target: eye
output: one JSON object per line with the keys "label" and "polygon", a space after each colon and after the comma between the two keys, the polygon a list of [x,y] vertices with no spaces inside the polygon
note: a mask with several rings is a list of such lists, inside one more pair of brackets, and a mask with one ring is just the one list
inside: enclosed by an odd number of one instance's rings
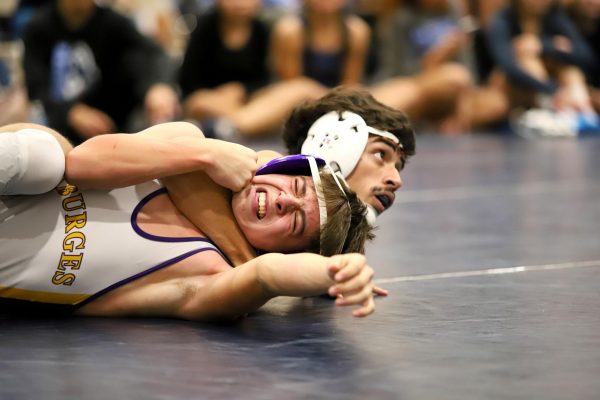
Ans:
{"label": "eye", "polygon": [[381,160],[384,160],[386,155],[386,152],[383,150],[379,150],[375,152],[375,157],[376,157]]}
{"label": "eye", "polygon": [[294,215],[294,232],[296,233],[297,228],[301,227],[300,226],[300,214],[298,210]]}
{"label": "eye", "polygon": [[295,234],[296,229],[297,225],[297,213],[294,213],[293,217],[292,218],[292,231],[291,229],[292,235]]}

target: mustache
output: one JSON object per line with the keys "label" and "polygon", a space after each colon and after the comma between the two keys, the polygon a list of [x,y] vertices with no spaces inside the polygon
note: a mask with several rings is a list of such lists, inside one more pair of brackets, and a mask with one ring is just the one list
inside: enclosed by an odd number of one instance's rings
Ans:
{"label": "mustache", "polygon": [[385,193],[395,193],[396,189],[391,185],[387,185],[383,186],[378,186],[372,187],[371,192],[376,195],[378,194]]}

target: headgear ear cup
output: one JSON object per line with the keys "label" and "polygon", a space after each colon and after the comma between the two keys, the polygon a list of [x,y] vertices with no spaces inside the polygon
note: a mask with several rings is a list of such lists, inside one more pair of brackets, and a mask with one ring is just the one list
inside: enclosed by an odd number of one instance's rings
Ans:
{"label": "headgear ear cup", "polygon": [[301,153],[313,155],[324,159],[331,164],[336,163],[343,177],[348,177],[354,169],[363,153],[367,143],[369,134],[366,123],[363,118],[356,114],[351,112],[345,111],[340,114],[336,111],[332,111],[322,116],[314,122],[308,131],[307,136],[301,148]]}

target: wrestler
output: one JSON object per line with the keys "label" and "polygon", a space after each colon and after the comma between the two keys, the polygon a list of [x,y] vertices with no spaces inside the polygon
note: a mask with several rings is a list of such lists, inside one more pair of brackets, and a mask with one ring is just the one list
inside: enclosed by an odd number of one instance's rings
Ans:
{"label": "wrestler", "polygon": [[[366,316],[373,312],[372,271],[361,254],[332,255],[340,252],[362,250],[369,230],[364,218],[364,207],[335,175],[318,169],[325,163],[311,157],[276,160],[263,167],[242,190],[233,195],[232,208],[240,227],[255,248],[267,251],[293,251],[311,249],[326,255],[273,253],[261,255],[239,268],[232,269],[215,246],[175,207],[161,184],[152,178],[161,178],[187,171],[201,170],[222,183],[237,187],[239,181],[228,176],[229,165],[245,158],[232,154],[241,146],[204,139],[196,128],[187,123],[170,123],[151,128],[137,135],[109,135],[99,136],[72,150],[67,149],[66,174],[69,184],[63,182],[53,191],[38,195],[18,196],[17,186],[31,194],[30,186],[41,186],[35,179],[28,179],[28,158],[32,153],[31,136],[43,135],[42,131],[31,131],[9,127],[13,132],[0,134],[0,149],[8,136],[17,137],[16,146],[25,153],[16,163],[26,167],[5,179],[3,206],[0,215],[0,297],[64,305],[76,314],[91,316],[162,316],[198,320],[234,318],[256,309],[277,295],[306,296],[326,293],[337,296],[339,305],[357,305],[354,316]],[[100,167],[98,160],[102,160],[104,171],[88,170],[89,166]],[[122,187],[110,190],[83,189],[87,187]],[[50,182],[62,174],[57,167],[55,178],[43,177]],[[130,151],[134,143],[140,151],[136,154]],[[196,208],[211,208],[203,204],[196,204]]]}
{"label": "wrestler", "polygon": [[[369,207],[369,218],[371,223],[375,223],[375,218],[393,205],[396,191],[402,186],[401,172],[407,161],[415,152],[415,135],[409,121],[404,113],[380,103],[365,91],[341,88],[336,88],[320,99],[303,104],[294,110],[285,124],[283,136],[289,154],[310,154],[323,158],[340,171],[350,187]],[[236,266],[251,259],[255,254],[236,225],[227,198],[227,191],[216,187],[211,191],[201,191],[194,187],[207,187],[197,173],[181,175],[166,183],[176,205],[198,226],[212,238]],[[194,204],[207,198],[209,196],[213,209],[219,208],[218,232],[211,232],[216,225],[215,218],[205,210],[194,210]],[[261,152],[259,163],[270,157],[279,157],[278,152]],[[385,290],[376,287],[376,293],[382,295],[388,294]],[[221,191],[220,196],[215,193]]]}

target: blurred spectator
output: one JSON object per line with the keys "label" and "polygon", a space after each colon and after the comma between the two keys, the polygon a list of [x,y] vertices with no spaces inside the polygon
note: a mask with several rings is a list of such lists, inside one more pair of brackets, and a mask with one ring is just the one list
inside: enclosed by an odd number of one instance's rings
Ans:
{"label": "blurred spectator", "polygon": [[584,75],[582,71],[594,67],[594,55],[575,27],[553,0],[513,0],[509,6],[496,13],[492,19],[488,31],[488,45],[497,68],[492,75],[493,83],[507,93],[513,107],[546,107],[551,106],[557,109],[568,109],[585,112],[592,109],[586,88]]}
{"label": "blurred spectator", "polygon": [[25,49],[24,64],[25,77],[30,100],[41,102],[47,117],[47,124],[66,134],[76,143],[96,135],[118,131],[128,131],[136,108],[144,106],[146,123],[153,124],[173,119],[178,115],[178,98],[171,85],[173,71],[165,54],[154,44],[138,32],[131,21],[110,9],[97,6],[93,0],[58,0],[39,10],[26,27],[24,38]]}
{"label": "blurred spectator", "polygon": [[22,43],[17,38],[14,26],[14,22],[18,7],[18,0],[7,0],[0,3],[0,111],[0,125],[23,121],[29,119],[29,110],[26,93],[23,82],[21,64],[23,49]]}
{"label": "blurred spectator", "polygon": [[596,112],[600,112],[600,0],[570,0],[566,5],[568,14],[588,45],[594,53],[595,57],[595,63],[594,67],[587,70],[586,76],[589,87],[591,99]]}
{"label": "blurred spectator", "polygon": [[439,128],[442,132],[464,132],[473,128],[480,129],[503,119],[508,113],[508,106],[505,96],[499,91],[486,85],[478,85],[479,76],[474,57],[473,46],[473,35],[480,24],[469,14],[461,2],[448,0],[405,0],[402,6],[380,23],[381,47],[381,67],[379,73],[380,79],[394,76],[411,77],[419,82],[419,97],[407,110],[414,119],[442,119]]}
{"label": "blurred spectator", "polygon": [[289,79],[304,76],[311,78],[328,87],[357,84],[362,83],[367,51],[370,39],[370,31],[368,25],[356,15],[345,12],[346,0],[319,1],[315,0],[305,0],[303,12],[300,16],[292,15],[284,17],[276,24],[274,34],[274,52],[275,72],[280,79]]}
{"label": "blurred spectator", "polygon": [[325,93],[325,89],[314,83],[301,79],[269,85],[270,77],[268,66],[269,38],[269,29],[257,16],[261,6],[260,0],[217,0],[216,7],[213,11],[200,16],[196,30],[192,32],[180,71],[179,80],[184,100],[184,109],[186,117],[200,120],[205,134],[218,136],[230,140],[233,134],[256,135],[268,133],[280,126],[287,115],[294,107],[303,101],[318,97]]}
{"label": "blurred spectator", "polygon": [[[365,82],[365,72],[371,38],[371,31],[367,23],[347,9],[348,2],[341,0],[322,2],[315,0],[305,0],[302,16],[289,16],[281,19],[275,27],[274,36],[274,56],[276,73],[284,80],[304,75],[330,87],[338,85],[359,85]],[[463,132],[469,129],[469,119],[459,100],[471,86],[471,79],[468,70],[458,63],[436,62],[424,68],[421,57],[407,70],[399,67],[398,60],[408,59],[411,55],[402,53],[398,44],[406,35],[403,30],[399,36],[395,19],[397,14],[389,11],[399,6],[389,1],[379,1],[370,5],[368,12],[377,16],[377,41],[380,45],[378,52],[381,56],[380,68],[376,76],[376,83],[369,88],[375,98],[387,105],[407,112],[413,122],[433,121],[436,129],[446,132]],[[377,4],[381,12],[377,12]]]}
{"label": "blurred spectator", "polygon": [[177,0],[114,0],[113,5],[114,9],[132,18],[138,30],[143,34],[151,38],[168,54],[175,59],[181,58],[186,43],[188,31],[185,23],[180,13]]}

